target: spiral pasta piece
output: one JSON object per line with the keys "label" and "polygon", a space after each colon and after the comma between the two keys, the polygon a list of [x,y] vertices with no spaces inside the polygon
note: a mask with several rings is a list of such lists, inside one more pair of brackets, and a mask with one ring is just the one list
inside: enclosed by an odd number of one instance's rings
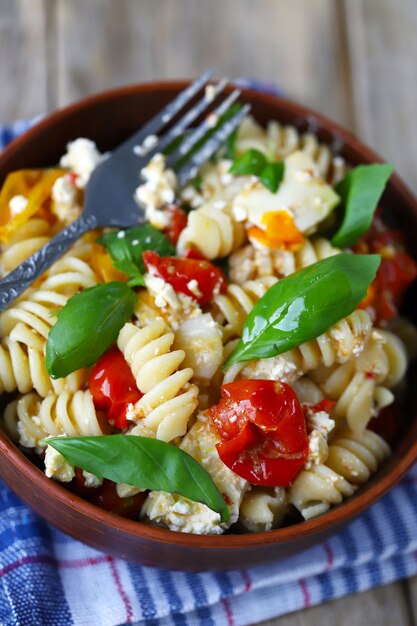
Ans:
{"label": "spiral pasta piece", "polygon": [[390,447],[383,438],[376,433],[370,430],[366,430],[359,435],[348,431],[339,435],[332,443],[329,447],[329,453],[326,461],[326,465],[336,472],[341,475],[351,484],[357,486],[364,484],[378,468],[390,455]]}
{"label": "spiral pasta piece", "polygon": [[253,281],[248,281],[241,286],[234,284],[229,284],[226,294],[219,294],[214,297],[213,316],[222,324],[224,343],[230,339],[241,335],[244,323],[248,315],[251,311],[254,305],[266,292],[269,288],[277,282],[276,277],[271,276]]}
{"label": "spiral pasta piece", "polygon": [[233,253],[229,259],[230,277],[233,282],[240,284],[248,280],[255,279],[266,276],[275,276],[279,277],[287,276],[318,261],[340,253],[340,249],[333,246],[330,241],[322,237],[309,239],[308,237],[297,251],[283,250],[273,250],[264,246],[254,245],[250,243]]}
{"label": "spiral pasta piece", "polygon": [[4,415],[4,421],[6,429],[10,436],[21,445],[28,448],[37,448],[41,440],[49,436],[95,436],[104,434],[105,430],[101,425],[89,390],[84,391],[80,390],[74,393],[66,391],[58,395],[50,394],[43,399],[35,393],[29,393],[7,405]]}
{"label": "spiral pasta piece", "polygon": [[244,495],[239,512],[239,521],[245,528],[251,532],[261,532],[270,530],[279,527],[283,521],[288,511],[288,502],[286,492],[282,487],[272,488],[263,488],[251,487],[253,488]]}
{"label": "spiral pasta piece", "polygon": [[355,489],[367,481],[371,474],[375,472],[382,463],[390,454],[390,447],[378,434],[366,429],[360,436],[348,431],[331,443],[327,460],[324,464],[316,465],[307,470],[303,470],[297,477],[288,492],[289,501],[297,508],[305,519],[310,519],[325,512],[333,505],[338,504],[345,498],[353,494]]}
{"label": "spiral pasta piece", "polygon": [[68,256],[55,263],[46,274],[45,278],[37,290],[33,290],[25,297],[19,300],[0,315],[0,333],[1,337],[8,336],[18,322],[24,323],[46,340],[51,327],[55,321],[53,313],[64,305],[70,296],[74,295],[77,291],[93,286],[97,283],[97,277],[88,263],[74,256]]}
{"label": "spiral pasta piece", "polygon": [[401,340],[387,331],[376,331],[368,340],[362,353],[355,359],[349,361],[337,367],[329,368],[318,368],[312,375],[313,379],[319,384],[326,397],[336,401],[333,411],[333,416],[337,419],[345,418],[350,429],[355,432],[363,431],[372,417],[378,414],[380,410],[393,402],[394,397],[389,388],[396,385],[404,375],[407,364],[406,352]]}
{"label": "spiral pasta piece", "polygon": [[48,242],[51,236],[51,228],[50,224],[46,219],[34,217],[23,224],[13,232],[7,244],[2,244],[2,251],[0,257],[0,264],[2,276],[9,273],[36,251]]}
{"label": "spiral pasta piece", "polygon": [[301,133],[294,125],[283,125],[275,121],[269,123],[266,131],[250,117],[241,124],[236,141],[236,149],[239,154],[253,147],[265,153],[272,159],[280,160],[297,150],[301,150],[307,153],[317,165],[321,176],[334,185],[343,177],[347,170],[346,162],[342,157],[334,155],[330,147],[320,142],[316,136],[310,132]]}
{"label": "spiral pasta piece", "polygon": [[193,247],[200,251],[204,257],[211,260],[228,255],[234,250],[241,246],[245,238],[245,230],[243,225],[235,220],[226,208],[222,209],[216,207],[216,204],[207,203],[194,210],[189,213],[186,228],[181,232],[177,246],[177,252],[181,257],[189,247]]}
{"label": "spiral pasta piece", "polygon": [[5,392],[10,393],[17,390],[21,393],[27,393],[33,389],[41,396],[45,397],[50,393],[60,393],[66,390],[74,392],[82,387],[86,381],[86,372],[82,370],[77,370],[66,377],[55,380],[51,379],[46,370],[44,354],[44,339],[26,324],[18,323],[13,329],[9,337],[0,344],[0,394]]}
{"label": "spiral pasta piece", "polygon": [[335,324],[322,335],[295,348],[285,353],[283,357],[294,364],[298,371],[305,373],[315,369],[322,365],[329,367],[336,363],[344,363],[354,356],[360,354],[372,329],[372,323],[368,313],[362,310],[356,310],[348,316]]}
{"label": "spiral pasta piece", "polygon": [[245,363],[238,363],[233,365],[227,370],[224,381],[228,383],[237,378],[248,379],[276,379],[291,384],[305,374],[313,370],[314,374],[313,379],[318,385],[321,381],[316,379],[317,368],[324,369],[338,363],[345,363],[357,355],[361,353],[372,330],[372,323],[367,311],[357,310],[331,327],[324,333],[318,337],[278,356]]}
{"label": "spiral pasta piece", "polygon": [[174,334],[167,330],[166,324],[161,320],[156,320],[143,328],[139,328],[133,324],[127,322],[120,331],[117,343],[131,369],[136,381],[138,388],[144,395],[136,404],[131,417],[134,421],[143,420],[144,426],[154,432],[157,438],[166,441],[170,441],[186,433],[188,421],[197,406],[198,387],[189,382],[193,375],[193,370],[189,368],[179,369],[185,357],[185,352],[181,350],[170,350],[174,340]]}

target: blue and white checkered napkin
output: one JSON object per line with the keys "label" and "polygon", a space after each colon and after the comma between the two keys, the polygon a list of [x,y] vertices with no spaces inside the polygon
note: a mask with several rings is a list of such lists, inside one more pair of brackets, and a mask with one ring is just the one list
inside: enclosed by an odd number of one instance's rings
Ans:
{"label": "blue and white checkered napkin", "polygon": [[[178,573],[131,564],[101,553],[65,536],[47,525],[30,510],[4,485],[0,483],[0,623],[4,626],[112,626],[130,624],[160,626],[242,626],[258,622],[345,595],[417,574],[417,466],[397,487],[338,535],[296,557],[264,566],[225,573]],[[29,122],[19,122],[14,125],[0,128],[0,149],[29,126]]]}

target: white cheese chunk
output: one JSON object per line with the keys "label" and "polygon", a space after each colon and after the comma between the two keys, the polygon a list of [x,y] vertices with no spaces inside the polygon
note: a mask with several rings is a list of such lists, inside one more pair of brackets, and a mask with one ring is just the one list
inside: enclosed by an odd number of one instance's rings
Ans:
{"label": "white cheese chunk", "polygon": [[98,150],[95,142],[85,138],[79,138],[67,144],[67,151],[65,155],[61,157],[60,165],[73,171],[77,175],[76,184],[80,189],[85,187],[93,171],[106,155],[101,154]]}
{"label": "white cheese chunk", "polygon": [[285,170],[284,179],[277,192],[273,193],[263,186],[261,182],[257,180],[246,186],[241,193],[236,196],[233,202],[236,211],[239,216],[246,214],[249,222],[261,228],[263,227],[262,217],[268,212],[286,211],[291,215],[298,230],[303,233],[309,233],[314,232],[316,226],[326,218],[339,201],[339,197],[331,186],[326,183],[319,175],[317,166],[309,155],[298,150],[285,159]]}
{"label": "white cheese chunk", "polygon": [[203,504],[192,501],[179,495],[165,492],[150,492],[141,513],[147,518],[172,530],[187,533],[214,535],[220,534],[237,521],[241,502],[244,494],[248,488],[249,484],[225,466],[219,457],[215,446],[219,442],[219,438],[212,430],[203,412],[197,421],[184,438],[180,447],[197,460],[211,476],[216,485],[225,498],[230,510],[230,520],[226,523],[220,523],[220,515]]}
{"label": "white cheese chunk", "polygon": [[53,478],[60,482],[69,482],[74,478],[75,474],[74,466],[67,461],[60,453],[51,446],[47,446],[45,453],[45,473],[48,478]]}

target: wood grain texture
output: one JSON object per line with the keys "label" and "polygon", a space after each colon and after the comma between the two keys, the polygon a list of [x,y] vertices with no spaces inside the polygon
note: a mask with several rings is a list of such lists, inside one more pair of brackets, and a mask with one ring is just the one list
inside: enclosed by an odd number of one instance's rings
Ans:
{"label": "wood grain texture", "polygon": [[395,583],[388,586],[375,589],[353,596],[348,596],[335,601],[292,614],[268,621],[262,623],[262,626],[365,626],[369,623],[369,626],[413,626],[413,622],[404,596],[403,596],[400,583]]}
{"label": "wood grain texture", "polygon": [[252,77],[279,85],[292,97],[342,122],[350,122],[349,104],[343,79],[344,73],[336,7],[332,0],[298,0],[297,4],[284,0],[210,0],[116,0],[58,0],[57,16],[59,73],[59,103],[63,104],[95,91],[124,83],[155,79],[192,77],[208,66],[215,67],[219,75]]}
{"label": "wood grain texture", "polygon": [[47,97],[46,36],[46,28],[44,0],[0,0],[0,83],[1,87],[0,96],[0,121],[8,121],[22,117],[27,117],[43,113],[48,109]]}
{"label": "wood grain texture", "polygon": [[351,64],[354,105],[355,127],[357,134],[379,152],[382,156],[396,165],[399,172],[416,192],[417,188],[417,126],[416,122],[417,96],[416,68],[417,64],[417,1],[409,0],[345,0],[345,15],[349,46],[349,55]]}

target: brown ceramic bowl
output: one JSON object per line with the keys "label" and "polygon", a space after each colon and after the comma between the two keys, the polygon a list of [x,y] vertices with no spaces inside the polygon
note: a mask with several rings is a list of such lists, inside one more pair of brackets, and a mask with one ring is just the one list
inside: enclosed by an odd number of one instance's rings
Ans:
{"label": "brown ceramic bowl", "polygon": [[[125,519],[100,509],[72,494],[62,486],[48,479],[0,431],[0,475],[13,490],[42,517],[66,533],[99,549],[133,561],[170,568],[204,570],[244,567],[290,556],[324,540],[378,499],[398,482],[417,459],[417,403],[410,401],[404,428],[390,460],[363,488],[345,502],[319,517],[306,522],[264,533],[240,535],[210,536],[187,535],[153,527]],[[63,153],[67,142],[79,136],[89,137],[96,141],[101,150],[110,150],[156,113],[186,85],[182,81],[139,85],[115,90],[88,98],[48,117],[6,149],[0,157],[0,186],[8,173],[19,168],[46,166],[56,164]],[[262,124],[274,118],[286,124],[293,124],[301,130],[313,129],[323,143],[337,145],[340,153],[351,165],[382,160],[349,133],[320,115],[286,100],[244,89],[242,99],[251,103],[253,115]],[[410,241],[417,241],[417,202],[405,185],[397,176],[393,176],[384,197],[384,203],[394,209],[399,222]]]}

